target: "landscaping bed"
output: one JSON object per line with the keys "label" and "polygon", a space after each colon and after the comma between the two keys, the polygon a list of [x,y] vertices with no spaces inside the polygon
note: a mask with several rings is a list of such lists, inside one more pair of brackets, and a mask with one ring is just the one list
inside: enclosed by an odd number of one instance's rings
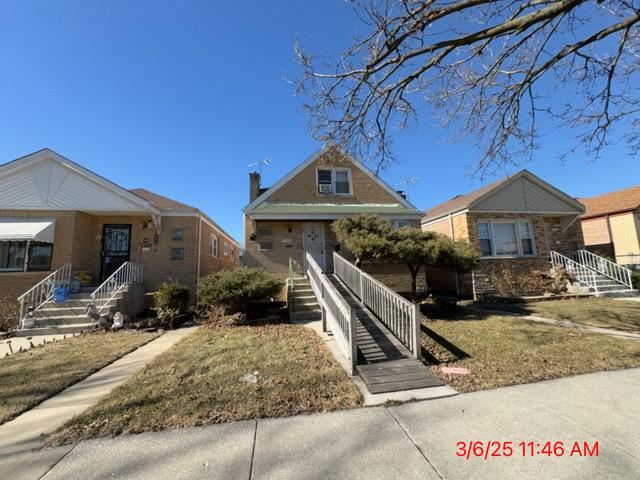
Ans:
{"label": "landscaping bed", "polygon": [[[203,327],[174,346],[94,406],[69,422],[47,440],[47,445],[58,445],[98,436],[110,436],[176,427],[183,427],[265,417],[274,417],[328,411],[359,406],[363,402],[360,393],[315,333],[301,326],[288,324],[265,324],[257,326],[240,326],[221,323],[212,327]],[[255,384],[252,374],[256,373]]]}
{"label": "landscaping bed", "polygon": [[640,302],[624,301],[605,298],[591,298],[582,298],[515,303],[499,302],[476,302],[472,305],[482,308],[531,315],[537,315],[551,319],[566,320],[586,325],[640,333]]}
{"label": "landscaping bed", "polygon": [[[575,330],[527,321],[521,318],[487,314],[460,307],[454,319],[433,318],[422,323],[422,340],[423,352],[434,373],[454,388],[462,392],[475,391],[600,371],[636,367],[640,366],[640,342],[614,338],[606,335],[579,332]],[[462,367],[469,370],[469,375],[449,374],[443,373],[442,367]]]}
{"label": "landscaping bed", "polygon": [[147,333],[117,332],[119,333],[90,334],[49,343],[32,348],[24,352],[16,353],[0,360],[0,377],[2,384],[0,391],[0,423],[6,422],[69,386],[77,382],[158,336],[158,334]]}

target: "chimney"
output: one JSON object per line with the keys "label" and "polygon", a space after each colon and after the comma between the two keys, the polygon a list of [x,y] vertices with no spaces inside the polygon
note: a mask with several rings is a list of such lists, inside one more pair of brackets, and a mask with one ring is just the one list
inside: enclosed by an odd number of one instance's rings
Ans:
{"label": "chimney", "polygon": [[259,196],[260,182],[260,174],[256,172],[249,173],[250,183],[250,202],[252,202]]}

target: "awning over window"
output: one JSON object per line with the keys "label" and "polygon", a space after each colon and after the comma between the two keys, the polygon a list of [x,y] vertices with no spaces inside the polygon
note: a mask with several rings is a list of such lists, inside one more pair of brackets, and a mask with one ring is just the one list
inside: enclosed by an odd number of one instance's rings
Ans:
{"label": "awning over window", "polygon": [[53,243],[55,222],[53,221],[46,221],[40,220],[36,221],[20,220],[0,220],[0,241],[23,241],[27,240]]}

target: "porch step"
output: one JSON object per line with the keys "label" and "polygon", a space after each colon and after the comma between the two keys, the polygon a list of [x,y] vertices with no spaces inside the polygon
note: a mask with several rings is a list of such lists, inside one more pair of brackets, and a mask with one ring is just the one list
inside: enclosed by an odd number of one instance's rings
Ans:
{"label": "porch step", "polygon": [[318,310],[306,311],[301,312],[295,311],[290,313],[290,321],[294,322],[301,321],[313,321],[321,319],[321,313],[319,309]]}
{"label": "porch step", "polygon": [[54,317],[40,318],[34,319],[34,328],[45,327],[60,325],[60,326],[67,325],[75,325],[84,324],[91,321],[86,315],[82,314],[83,315],[67,315]]}
{"label": "porch step", "polygon": [[628,289],[622,290],[618,290],[600,291],[597,295],[598,297],[617,298],[627,298],[636,297],[640,296],[640,291],[636,290],[632,290]]}
{"label": "porch step", "polygon": [[39,327],[35,327],[27,329],[17,330],[14,333],[15,336],[22,337],[27,337],[41,335],[70,335],[95,328],[94,324],[88,323],[81,323],[83,324],[53,326]]}

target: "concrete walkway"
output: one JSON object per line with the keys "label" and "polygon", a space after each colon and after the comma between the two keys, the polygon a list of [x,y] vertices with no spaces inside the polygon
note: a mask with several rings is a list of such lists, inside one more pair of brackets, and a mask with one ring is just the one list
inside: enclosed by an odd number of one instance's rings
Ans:
{"label": "concrete walkway", "polygon": [[531,315],[505,311],[503,310],[495,310],[473,307],[466,307],[476,311],[504,316],[516,317],[535,322],[586,331],[588,332],[602,334],[625,339],[640,341],[640,334],[613,329],[586,325],[564,320],[552,319],[535,315]]}
{"label": "concrete walkway", "polygon": [[[476,479],[635,479],[640,469],[640,401],[640,368],[621,371],[599,373],[388,407],[367,408],[324,414],[242,422],[89,441],[73,446],[0,458],[0,472],[9,479],[82,480],[122,478],[133,479],[384,479],[391,478],[431,480],[471,478]],[[457,443],[470,441],[513,442],[513,456],[466,459],[456,456]],[[559,458],[522,455],[518,442],[548,442],[564,442],[565,454]],[[598,457],[568,456],[575,441],[599,445]]]}
{"label": "concrete walkway", "polygon": [[53,432],[71,418],[98,402],[101,398],[141,369],[158,355],[195,330],[195,327],[170,331],[119,359],[95,373],[41,403],[36,407],[20,415],[14,419],[0,426],[0,455],[26,451],[41,446],[40,436]]}

